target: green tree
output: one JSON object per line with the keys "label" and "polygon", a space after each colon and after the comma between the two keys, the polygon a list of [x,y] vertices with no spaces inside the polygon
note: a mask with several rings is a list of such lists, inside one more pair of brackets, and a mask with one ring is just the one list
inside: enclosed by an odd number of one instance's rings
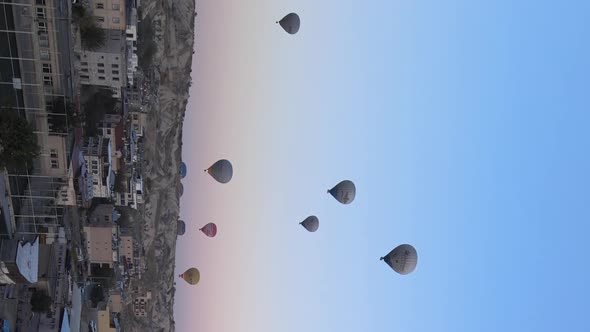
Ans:
{"label": "green tree", "polygon": [[105,44],[106,36],[104,29],[100,28],[97,24],[94,18],[87,18],[84,24],[80,27],[81,35],[82,47],[87,50],[92,51],[96,50],[100,48]]}
{"label": "green tree", "polygon": [[52,302],[52,298],[47,295],[44,293],[35,290],[31,298],[30,303],[32,307],[31,311],[36,312],[43,312],[41,313],[49,312],[51,308]]}
{"label": "green tree", "polygon": [[51,109],[50,113],[48,117],[48,121],[51,125],[53,132],[60,133],[67,133],[68,129],[79,125],[79,117],[75,114],[74,109],[74,104],[67,99],[60,97],[58,97],[53,99],[50,103]]}
{"label": "green tree", "polygon": [[103,287],[101,286],[95,285],[92,289],[90,293],[90,299],[92,302],[93,307],[97,306],[99,302],[103,301],[105,299],[104,294]]}
{"label": "green tree", "polygon": [[81,5],[77,4],[72,7],[72,12],[73,20],[80,30],[82,46],[84,49],[92,51],[98,49],[103,46],[106,40],[106,35],[104,30],[98,25],[96,20],[93,16],[89,15],[85,8]]}
{"label": "green tree", "polygon": [[0,167],[12,167],[21,168],[31,164],[34,158],[39,155],[40,150],[37,144],[37,138],[31,126],[26,119],[21,117],[15,112],[8,109],[0,110]]}
{"label": "green tree", "polygon": [[83,104],[84,111],[85,129],[87,136],[95,136],[97,133],[97,126],[103,119],[105,114],[117,114],[117,106],[118,100],[113,96],[113,92],[109,89],[103,88],[85,87],[82,93],[89,96]]}

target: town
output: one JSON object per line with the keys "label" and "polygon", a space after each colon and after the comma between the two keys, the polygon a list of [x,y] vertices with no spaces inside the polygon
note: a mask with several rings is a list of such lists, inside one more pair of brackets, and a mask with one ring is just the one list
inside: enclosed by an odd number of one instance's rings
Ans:
{"label": "town", "polygon": [[146,272],[145,250],[141,241],[141,225],[133,222],[145,203],[144,154],[144,138],[150,105],[158,99],[158,88],[151,63],[155,48],[149,20],[142,21],[140,0],[14,0],[0,3],[1,42],[0,67],[1,128],[0,157],[0,314],[4,331],[120,331],[123,307],[137,318],[146,317],[146,308],[152,298],[152,290],[143,288],[134,282]]}

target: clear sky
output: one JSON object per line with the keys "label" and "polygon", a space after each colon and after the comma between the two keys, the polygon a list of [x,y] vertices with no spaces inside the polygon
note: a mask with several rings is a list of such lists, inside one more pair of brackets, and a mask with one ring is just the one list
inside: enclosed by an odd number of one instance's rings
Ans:
{"label": "clear sky", "polygon": [[[184,126],[183,157],[189,168],[180,214],[187,223],[187,232],[177,243],[177,275],[193,265],[201,270],[201,283],[191,287],[178,278],[175,306],[177,331],[253,332],[400,331],[481,331],[590,331],[587,302],[590,297],[590,117],[590,1],[474,0],[438,1],[201,0],[197,1],[196,42],[191,93]],[[378,259],[401,243],[412,243],[420,253],[415,273],[401,277]],[[233,161],[235,178],[227,185],[218,184],[202,171],[221,157]],[[344,207],[325,192],[344,178],[357,183],[356,201]],[[301,15],[302,25],[298,35],[288,35],[274,22],[293,10]],[[312,213],[321,219],[317,233],[307,233],[298,223]],[[211,220],[220,228],[216,239],[207,238],[197,230]]]}

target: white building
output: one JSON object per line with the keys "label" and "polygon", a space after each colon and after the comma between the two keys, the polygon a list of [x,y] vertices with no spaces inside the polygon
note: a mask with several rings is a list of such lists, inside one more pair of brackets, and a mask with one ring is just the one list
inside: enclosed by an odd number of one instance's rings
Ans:
{"label": "white building", "polygon": [[93,51],[88,51],[84,50],[81,55],[80,66],[80,80],[82,84],[91,85],[103,86],[111,88],[116,98],[120,98],[121,94],[121,88],[126,86],[127,73],[126,66],[126,43],[124,33],[119,30],[105,30],[106,36],[105,44],[100,49]]}
{"label": "white building", "polygon": [[97,137],[89,137],[85,139],[85,144],[82,150],[85,166],[88,172],[87,177],[92,179],[92,193],[90,197],[110,198],[111,196],[114,185],[114,174],[111,168],[111,158],[112,154],[111,147],[111,142],[108,138],[101,136]]}

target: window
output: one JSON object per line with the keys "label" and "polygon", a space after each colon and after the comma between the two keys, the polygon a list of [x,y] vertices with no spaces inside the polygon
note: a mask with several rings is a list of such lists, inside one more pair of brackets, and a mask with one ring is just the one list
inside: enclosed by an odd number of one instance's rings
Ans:
{"label": "window", "polygon": [[97,9],[104,9],[104,4],[102,3],[97,3],[96,6]]}
{"label": "window", "polygon": [[112,132],[111,129],[107,129],[106,131],[107,135],[111,135]]}
{"label": "window", "polygon": [[114,75],[119,75],[119,71],[117,70],[113,70],[112,73]]}
{"label": "window", "polygon": [[53,82],[52,77],[51,75],[43,75],[43,81],[45,86],[53,86]]}
{"label": "window", "polygon": [[100,67],[104,67],[104,63],[98,63],[97,66]]}
{"label": "window", "polygon": [[88,66],[88,62],[81,62],[81,66]]}
{"label": "window", "polygon": [[45,8],[43,8],[37,7],[36,10],[37,18],[41,19],[45,19],[46,17]]}
{"label": "window", "polygon": [[57,160],[52,160],[54,159],[50,160],[51,164],[51,168],[54,169],[60,168],[59,167],[59,165]]}
{"label": "window", "polygon": [[103,76],[99,76],[98,79],[101,80],[105,80],[105,77]]}
{"label": "window", "polygon": [[120,10],[120,4],[116,3],[113,3],[112,5],[112,9],[117,11]]}
{"label": "window", "polygon": [[112,80],[115,81],[119,81],[119,77],[113,77]]}
{"label": "window", "polygon": [[47,63],[43,63],[42,65],[42,69],[43,73],[47,74],[51,74],[52,72],[51,64]]}
{"label": "window", "polygon": [[40,56],[41,60],[50,60],[50,56],[49,51],[45,50],[40,50]]}
{"label": "window", "polygon": [[55,149],[51,149],[50,152],[50,157],[56,159],[58,158],[57,151]]}
{"label": "window", "polygon": [[119,65],[117,64],[112,64],[112,68],[119,68]]}
{"label": "window", "polygon": [[84,80],[89,80],[89,76],[87,75],[81,75],[80,78]]}
{"label": "window", "polygon": [[81,71],[82,72],[88,73],[89,72],[88,68],[82,68]]}
{"label": "window", "polygon": [[43,21],[38,21],[37,23],[39,33],[40,32],[47,32],[47,23]]}
{"label": "window", "polygon": [[104,17],[100,16],[95,16],[95,19],[99,22],[104,23],[105,19]]}
{"label": "window", "polygon": [[49,40],[47,34],[44,32],[39,32],[38,36],[39,40],[39,45],[42,47],[49,47]]}
{"label": "window", "polygon": [[120,23],[120,18],[118,17],[112,17],[112,22],[115,23]]}
{"label": "window", "polygon": [[39,5],[44,6],[46,5],[45,0],[36,0],[36,4]]}
{"label": "window", "polygon": [[98,73],[100,73],[104,74],[105,71],[102,69],[98,69]]}

